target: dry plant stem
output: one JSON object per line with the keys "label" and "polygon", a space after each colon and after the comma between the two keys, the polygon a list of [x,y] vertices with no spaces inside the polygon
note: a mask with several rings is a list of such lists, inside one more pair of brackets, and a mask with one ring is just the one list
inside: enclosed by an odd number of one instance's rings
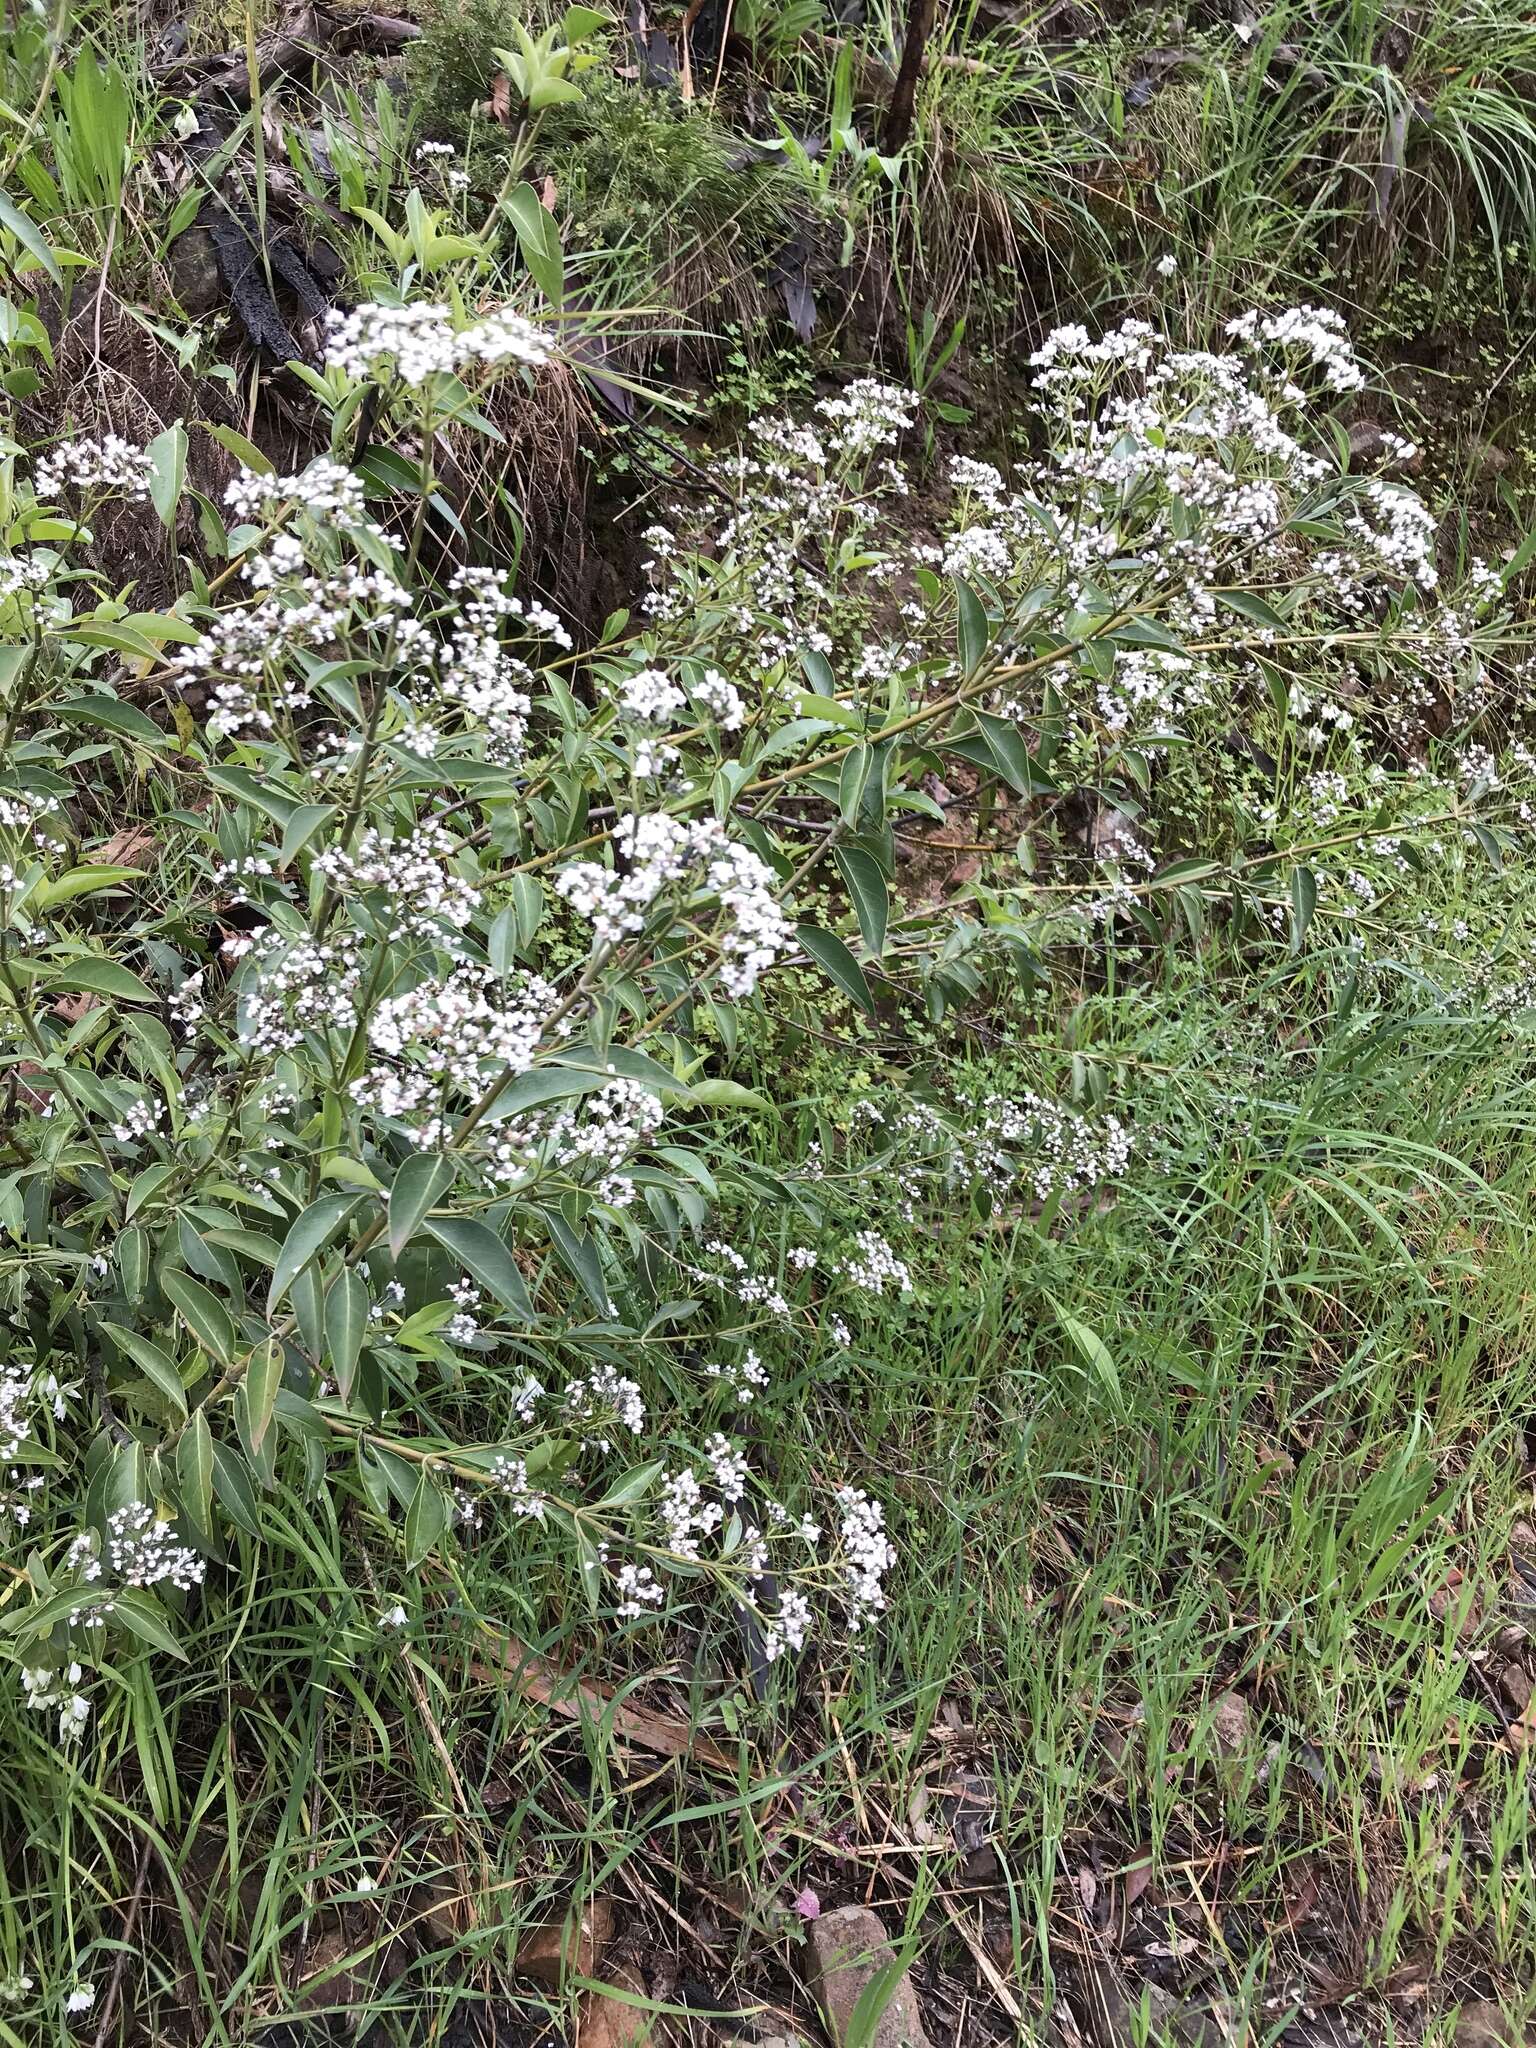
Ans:
{"label": "dry plant stem", "polygon": [[151,1850],[151,1839],[146,1836],[142,1844],[127,1913],[125,1917],[121,1942],[117,1950],[102,2007],[102,2014],[94,2042],[94,2048],[105,2048],[110,2036],[129,1956],[134,1953],[134,1939],[146,1890],[147,1869]]}

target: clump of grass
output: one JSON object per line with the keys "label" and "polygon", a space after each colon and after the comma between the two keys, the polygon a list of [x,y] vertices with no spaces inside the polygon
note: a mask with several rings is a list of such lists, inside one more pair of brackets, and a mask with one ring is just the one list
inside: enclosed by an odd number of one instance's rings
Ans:
{"label": "clump of grass", "polygon": [[476,104],[486,101],[500,65],[494,51],[511,43],[515,25],[526,11],[513,0],[436,0],[423,12],[420,37],[409,47],[407,73],[422,130],[428,137],[463,145],[471,132]]}
{"label": "clump of grass", "polygon": [[595,73],[581,105],[552,130],[543,160],[577,249],[606,255],[607,288],[631,303],[659,305],[694,321],[704,317],[715,331],[732,322],[749,326],[766,305],[766,268],[793,229],[795,217],[787,181],[775,163],[741,144],[706,105]]}

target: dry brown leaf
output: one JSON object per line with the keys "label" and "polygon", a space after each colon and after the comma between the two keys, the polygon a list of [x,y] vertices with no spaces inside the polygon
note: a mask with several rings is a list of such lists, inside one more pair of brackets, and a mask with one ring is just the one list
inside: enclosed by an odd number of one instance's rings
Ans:
{"label": "dry brown leaf", "polygon": [[139,865],[155,845],[154,835],[148,827],[136,826],[121,829],[113,834],[91,854],[92,861],[104,865]]}
{"label": "dry brown leaf", "polygon": [[607,1898],[599,1896],[588,1903],[577,1918],[571,1915],[536,1926],[519,1942],[514,1965],[519,1974],[535,1979],[554,1989],[566,1975],[590,1979],[613,1934],[613,1909]]}
{"label": "dry brown leaf", "polygon": [[608,1723],[618,1740],[659,1755],[681,1758],[735,1775],[735,1765],[715,1743],[679,1719],[653,1712],[629,1702],[616,1702],[609,1688],[562,1672],[511,1638],[501,1647],[499,1668],[475,1661],[470,1672],[480,1682],[491,1684],[514,1682],[524,1694],[569,1719]]}
{"label": "dry brown leaf", "polygon": [[627,2001],[631,1998],[646,1999],[645,1983],[631,1966],[620,1966],[612,1972],[611,1989],[621,1997],[595,1987],[584,1995],[578,2010],[574,2038],[575,2048],[659,2048],[664,2035],[665,2022],[643,2008]]}
{"label": "dry brown leaf", "polygon": [[51,1012],[66,1023],[73,1024],[101,1004],[100,996],[90,991],[58,996],[50,1006]]}
{"label": "dry brown leaf", "polygon": [[1507,1723],[1503,1742],[1518,1756],[1528,1750],[1536,1738],[1536,1700],[1533,1700],[1522,1713],[1514,1717]]}

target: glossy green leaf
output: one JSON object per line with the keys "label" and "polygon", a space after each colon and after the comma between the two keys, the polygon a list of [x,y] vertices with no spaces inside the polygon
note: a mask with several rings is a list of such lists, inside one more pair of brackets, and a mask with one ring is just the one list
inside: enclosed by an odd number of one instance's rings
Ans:
{"label": "glossy green leaf", "polygon": [[834,857],[852,901],[866,949],[877,958],[883,950],[889,917],[889,892],[883,872],[874,857],[863,848],[837,848]]}
{"label": "glossy green leaf", "polygon": [[136,975],[116,962],[89,956],[84,956],[66,967],[53,969],[40,985],[41,992],[92,993],[128,1002],[151,1003],[157,1000],[154,992]]}
{"label": "glossy green leaf", "polygon": [[350,1401],[357,1364],[368,1325],[370,1299],[367,1287],[355,1269],[344,1267],[337,1275],[326,1295],[324,1315],[327,1355],[343,1401]]}
{"label": "glossy green leaf", "polygon": [[468,1217],[425,1217],[426,1231],[460,1262],[466,1272],[510,1311],[526,1323],[534,1321],[534,1310],[523,1276],[501,1238],[486,1225]]}
{"label": "glossy green leaf", "polygon": [[180,1270],[169,1270],[161,1273],[160,1282],[165,1293],[184,1318],[197,1340],[223,1364],[232,1363],[235,1354],[236,1336],[234,1323],[228,1311],[209,1289]]}
{"label": "glossy green leaf", "polygon": [[427,1470],[423,1468],[407,1511],[404,1532],[406,1570],[415,1570],[431,1552],[450,1523],[450,1509],[444,1489]]}
{"label": "glossy green leaf", "polygon": [[358,1205],[360,1198],[356,1193],[321,1196],[308,1206],[294,1222],[286,1235],[269,1287],[267,1309],[270,1315],[300,1273],[331,1243]]}
{"label": "glossy green leaf", "polygon": [[403,1162],[390,1189],[388,1211],[388,1240],[391,1257],[398,1261],[428,1212],[452,1186],[457,1172],[456,1161],[441,1153],[414,1153]]}
{"label": "glossy green leaf", "polygon": [[160,1347],[141,1335],[110,1322],[105,1322],[100,1326],[122,1353],[128,1357],[183,1417],[187,1412],[186,1396],[181,1376],[172,1360]]}
{"label": "glossy green leaf", "polygon": [[843,942],[833,934],[809,924],[800,924],[796,929],[797,939],[804,950],[828,976],[865,1011],[873,1016],[875,1006],[864,971]]}

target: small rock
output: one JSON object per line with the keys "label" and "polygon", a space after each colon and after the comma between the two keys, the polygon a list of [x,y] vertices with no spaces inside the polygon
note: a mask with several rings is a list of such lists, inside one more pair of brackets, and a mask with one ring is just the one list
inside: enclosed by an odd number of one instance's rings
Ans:
{"label": "small rock", "polygon": [[1351,467],[1356,468],[1375,463],[1384,452],[1385,444],[1381,426],[1375,419],[1363,419],[1354,423],[1348,430],[1348,444]]}
{"label": "small rock", "polygon": [[[866,1986],[892,1962],[892,1953],[883,1924],[871,1910],[852,1905],[826,1913],[810,1924],[810,1984],[822,2007],[832,2041],[840,2048],[849,2039],[855,2011]],[[894,1982],[873,2032],[862,2037],[868,2048],[930,2048],[910,1974],[904,1970]]]}
{"label": "small rock", "polygon": [[358,2010],[367,2002],[367,1987],[364,1978],[341,1965],[356,1946],[339,1925],[325,1930],[311,1943],[305,1955],[303,1977],[296,1990],[294,2008],[297,2013],[327,2013],[337,2016],[348,2033],[356,2028]]}
{"label": "small rock", "polygon": [[1520,2029],[1510,2022],[1499,2005],[1491,2000],[1464,2005],[1457,2014],[1453,2039],[1456,2048],[1521,2048],[1523,2036]]}
{"label": "small rock", "polygon": [[445,1869],[437,1872],[414,1887],[410,1899],[417,1937],[424,1945],[449,1945],[458,1939],[462,1926],[468,1924],[468,1902],[458,1881]]}
{"label": "small rock", "polygon": [[[577,2014],[572,2048],[662,2048],[664,2022],[642,2006],[628,2003],[628,1997],[647,1999],[646,1984],[635,1969],[622,1964],[612,1971],[608,1987],[591,1989],[583,1995]],[[610,1991],[627,1995],[611,1996]]]}
{"label": "small rock", "polygon": [[1227,1691],[1215,1703],[1212,1720],[1212,1732],[1217,1748],[1226,1756],[1237,1756],[1248,1747],[1251,1735],[1251,1719],[1248,1703],[1242,1695]]}
{"label": "small rock", "polygon": [[226,295],[211,232],[204,226],[194,225],[176,238],[168,255],[172,288],[181,311],[187,316],[194,319],[211,311]]}
{"label": "small rock", "polygon": [[598,1897],[588,1903],[579,1916],[568,1914],[563,1920],[546,1922],[530,1931],[523,1939],[516,1953],[515,1966],[518,1973],[555,1988],[566,1975],[591,1976],[612,1935],[612,1908],[606,1898]]}

